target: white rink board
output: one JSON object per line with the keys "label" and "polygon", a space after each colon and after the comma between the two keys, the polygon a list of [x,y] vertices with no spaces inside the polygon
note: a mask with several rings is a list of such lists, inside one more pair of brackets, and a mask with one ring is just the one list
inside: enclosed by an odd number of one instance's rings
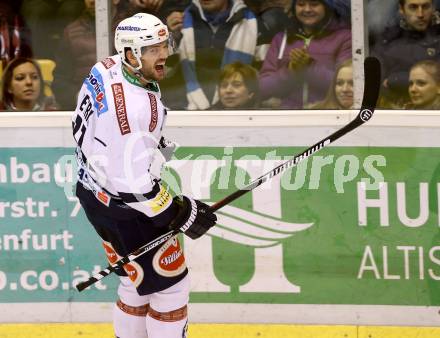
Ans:
{"label": "white rink board", "polygon": [[[183,146],[235,146],[239,147],[254,146],[309,146],[324,138],[343,126],[355,116],[355,112],[342,113],[328,112],[248,112],[208,113],[170,112],[164,134],[169,138],[176,141]],[[190,304],[191,322],[210,323],[216,322],[237,323],[343,324],[350,325],[367,325],[438,326],[439,320],[439,307],[367,305],[236,304]],[[411,113],[405,112],[377,112],[372,121],[345,136],[330,146],[440,147],[440,114],[436,112]],[[71,133],[69,112],[52,113],[48,112],[42,117],[37,114],[0,114],[0,147],[74,147]],[[2,303],[0,307],[0,322],[107,322],[111,320],[112,303]]]}
{"label": "white rink board", "polygon": [[[283,324],[328,325],[376,325],[399,326],[438,326],[439,318],[438,307],[393,306],[351,305],[275,304],[223,304],[219,303],[201,304],[189,304],[189,318],[192,323],[243,323],[268,324],[272,323]],[[0,305],[0,323],[28,323],[71,322],[111,322],[114,303],[6,303]]]}
{"label": "white rink board", "polygon": [[[209,112],[192,112],[170,111],[163,134],[183,146],[301,146],[308,147],[339,129],[356,116],[356,111],[339,112],[335,111],[299,111]],[[372,120],[339,139],[331,146],[357,146],[436,147],[440,146],[439,132],[440,128],[440,112],[436,111],[411,112],[407,111],[377,111]],[[0,113],[0,147],[74,147],[71,132],[71,112],[49,112],[45,113]]]}

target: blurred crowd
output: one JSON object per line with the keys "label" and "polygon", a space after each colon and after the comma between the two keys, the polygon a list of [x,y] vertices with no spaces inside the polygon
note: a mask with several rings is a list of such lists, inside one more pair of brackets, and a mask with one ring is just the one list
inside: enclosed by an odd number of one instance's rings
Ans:
{"label": "blurred crowd", "polygon": [[[172,110],[271,109],[353,109],[353,67],[352,60],[351,7],[349,0],[111,0],[111,27],[113,31],[121,20],[138,12],[155,14],[170,28],[177,47],[175,52],[167,61],[167,75],[160,85],[164,102]],[[77,93],[96,58],[95,0],[0,0],[0,26],[1,110],[74,110]],[[440,101],[440,25],[439,0],[368,0],[365,19],[369,34],[370,54],[378,57],[382,65],[382,85],[379,107],[389,109],[438,109]]]}

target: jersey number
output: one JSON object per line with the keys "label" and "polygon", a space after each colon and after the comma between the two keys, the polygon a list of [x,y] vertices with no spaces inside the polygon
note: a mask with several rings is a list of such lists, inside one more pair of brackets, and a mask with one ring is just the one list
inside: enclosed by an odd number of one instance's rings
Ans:
{"label": "jersey number", "polygon": [[[72,122],[73,132],[74,137],[79,147],[81,147],[83,142],[84,137],[86,130],[87,129],[85,125],[83,125],[83,121],[80,115],[77,115],[75,122]],[[80,131],[79,139],[77,136],[78,131]]]}
{"label": "jersey number", "polygon": [[[81,116],[77,115],[75,122],[72,122],[73,133],[74,137],[77,142],[78,146],[81,147],[83,142],[84,136],[87,128],[85,124],[83,124],[83,120]],[[80,109],[84,114],[85,120],[87,123],[90,117],[93,113],[92,106],[89,95],[86,95],[82,101],[80,105]],[[80,130],[80,134],[78,139],[77,134]]]}

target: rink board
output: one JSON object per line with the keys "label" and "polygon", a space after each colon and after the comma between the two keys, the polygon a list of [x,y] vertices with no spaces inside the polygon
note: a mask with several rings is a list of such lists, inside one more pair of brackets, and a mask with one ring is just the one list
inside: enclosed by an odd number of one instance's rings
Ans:
{"label": "rink board", "polygon": [[[182,239],[192,280],[190,312],[192,322],[264,323],[370,325],[437,326],[440,301],[439,190],[439,126],[378,126],[373,124],[358,129],[301,164],[234,202],[219,213],[219,225],[198,241]],[[83,293],[76,292],[72,286],[106,264],[99,242],[71,193],[74,175],[70,157],[73,151],[69,126],[62,123],[54,127],[0,128],[0,322],[109,322],[117,280],[112,275]],[[343,116],[327,126],[305,125],[230,127],[221,124],[217,127],[197,126],[167,127],[164,134],[181,145],[164,179],[174,189],[212,203],[234,191],[251,178],[255,178],[334,131],[349,117]]]}

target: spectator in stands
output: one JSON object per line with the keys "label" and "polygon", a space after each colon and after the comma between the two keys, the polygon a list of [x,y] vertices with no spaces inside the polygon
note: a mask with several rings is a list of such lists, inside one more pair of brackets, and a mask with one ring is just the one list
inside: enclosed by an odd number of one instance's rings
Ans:
{"label": "spectator in stands", "polygon": [[353,70],[352,59],[345,61],[339,65],[336,69],[335,74],[332,81],[326,96],[324,100],[311,105],[310,104],[310,109],[352,109],[354,100],[353,87]]}
{"label": "spectator in stands", "polygon": [[[373,45],[380,36],[382,35],[386,28],[398,25],[401,18],[399,11],[399,0],[368,0],[366,15],[366,21],[368,25],[368,31],[370,40],[370,44]],[[440,10],[440,0],[434,0],[434,5],[436,10]]]}
{"label": "spectator in stands", "polygon": [[219,101],[211,107],[216,110],[229,109],[258,109],[259,102],[258,71],[253,67],[238,61],[224,67],[220,74],[218,90]]}
{"label": "spectator in stands", "polygon": [[118,12],[124,13],[124,18],[121,18],[121,20],[125,18],[133,15],[137,13],[142,12],[149,13],[154,15],[159,16],[163,13],[164,5],[169,2],[176,1],[174,0],[119,0],[118,8]]}
{"label": "spectator in stands", "polygon": [[419,61],[427,59],[436,60],[440,60],[440,17],[439,13],[434,11],[433,0],[399,0],[399,12],[402,18],[399,24],[387,28],[380,39],[373,48],[373,55],[377,56],[382,63],[383,85],[382,95],[385,102],[391,102],[398,106],[402,106],[408,99],[408,94],[407,87],[409,71],[412,65]]}
{"label": "spectator in stands", "polygon": [[[160,11],[159,16],[167,25],[169,29],[174,34],[180,35],[180,33],[183,27],[183,13],[186,7],[187,7],[191,4],[191,0],[167,0],[162,6]],[[180,40],[181,35],[178,39]]]}
{"label": "spectator in stands", "polygon": [[409,78],[409,85],[408,90],[410,99],[410,103],[405,106],[405,109],[419,109],[440,110],[440,63],[432,60],[425,60],[417,63],[410,69]]}
{"label": "spectator in stands", "polygon": [[21,16],[19,15],[16,7],[14,7],[14,3],[8,1],[2,0],[0,2],[0,60],[2,68],[6,67],[7,63],[12,59],[16,57],[32,57],[30,32]]}
{"label": "spectator in stands", "polygon": [[351,58],[351,31],[349,25],[332,9],[330,0],[293,0],[292,17],[286,32],[278,33],[273,39],[260,72],[260,88],[263,99],[276,98],[280,104],[281,108],[288,109],[300,109],[305,107],[309,104],[323,99],[328,89],[335,70],[335,65]]}
{"label": "spectator in stands", "polygon": [[[258,31],[257,20],[255,16],[241,0],[219,0],[205,1],[193,0],[189,7],[185,9],[183,18],[175,17],[180,21],[175,24],[171,22],[173,18],[168,17],[167,23],[173,33],[181,33],[182,37],[179,43],[179,55],[180,61],[175,57],[169,59],[169,66],[173,67],[168,78],[161,85],[167,105],[175,109],[208,109],[211,105],[216,103],[216,81],[222,68],[226,65],[235,61],[241,61],[247,64],[251,64],[258,52],[257,45]],[[186,92],[179,92],[181,85],[186,88]],[[179,97],[184,97],[184,101],[176,101]]]}
{"label": "spectator in stands", "polygon": [[385,30],[387,28],[398,24],[400,18],[398,10],[399,6],[399,0],[389,0],[385,1],[381,0],[368,0],[366,7],[366,16],[365,21],[368,27],[369,41],[370,45],[374,45],[378,41]]}
{"label": "spectator in stands", "polygon": [[[95,0],[83,0],[85,6],[84,10],[80,16],[66,27],[55,58],[56,66],[54,72],[54,80],[51,86],[58,104],[62,110],[74,110],[76,103],[76,96],[86,75],[87,75],[90,69],[96,62],[96,40],[95,17]],[[127,8],[128,3],[121,4],[119,0],[112,0],[112,29],[114,30],[119,22],[127,16],[127,12],[137,10],[134,8]]]}
{"label": "spectator in stands", "polygon": [[32,49],[35,57],[38,58],[54,59],[54,54],[59,41],[60,41],[65,26],[77,18],[80,14],[84,7],[83,0],[23,0],[21,8],[21,13],[28,25],[32,33]]}
{"label": "spectator in stands", "polygon": [[284,31],[289,19],[287,14],[291,6],[291,0],[244,0],[247,6],[256,14],[259,28],[259,44],[267,44],[269,45],[273,37],[279,32]]}
{"label": "spectator in stands", "polygon": [[132,4],[133,6],[143,10],[148,13],[155,14],[157,14],[161,9],[163,5],[164,1],[165,0],[129,0]]}
{"label": "spectator in stands", "polygon": [[44,84],[41,71],[37,62],[29,58],[15,58],[8,64],[3,73],[2,78],[1,92],[2,96],[0,106],[0,110],[16,111],[56,110],[56,107],[53,101],[44,96]]}

